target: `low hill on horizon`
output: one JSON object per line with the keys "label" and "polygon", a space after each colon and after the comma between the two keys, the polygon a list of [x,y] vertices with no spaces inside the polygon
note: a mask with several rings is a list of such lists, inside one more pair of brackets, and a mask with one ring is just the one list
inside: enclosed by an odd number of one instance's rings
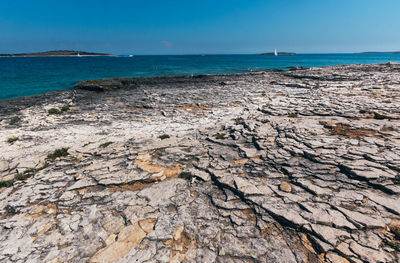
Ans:
{"label": "low hill on horizon", "polygon": [[98,53],[82,51],[64,50],[58,50],[54,51],[50,51],[40,52],[28,53],[8,54],[0,54],[0,57],[40,57],[59,56],[109,56],[115,56],[115,55],[103,53]]}
{"label": "low hill on horizon", "polygon": [[389,54],[400,54],[400,51],[380,51],[382,52],[376,51],[370,51],[368,52],[361,52],[361,54],[386,54],[384,53]]}

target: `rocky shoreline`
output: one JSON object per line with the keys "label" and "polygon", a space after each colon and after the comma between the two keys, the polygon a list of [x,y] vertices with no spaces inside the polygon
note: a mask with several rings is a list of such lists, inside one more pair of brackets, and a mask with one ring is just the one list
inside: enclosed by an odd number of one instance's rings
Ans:
{"label": "rocky shoreline", "polygon": [[75,89],[16,99],[0,101],[0,239],[0,262],[400,262],[400,64],[389,63],[372,65],[355,65],[240,74],[98,80],[79,83]]}

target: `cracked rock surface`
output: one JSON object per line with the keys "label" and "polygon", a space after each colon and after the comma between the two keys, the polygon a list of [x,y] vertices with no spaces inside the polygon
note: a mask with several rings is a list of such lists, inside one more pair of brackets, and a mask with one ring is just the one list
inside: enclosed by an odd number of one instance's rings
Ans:
{"label": "cracked rock surface", "polygon": [[358,65],[260,72],[247,74],[98,80],[79,83],[75,89],[4,101],[0,101],[0,262],[400,262],[400,65],[392,64]]}

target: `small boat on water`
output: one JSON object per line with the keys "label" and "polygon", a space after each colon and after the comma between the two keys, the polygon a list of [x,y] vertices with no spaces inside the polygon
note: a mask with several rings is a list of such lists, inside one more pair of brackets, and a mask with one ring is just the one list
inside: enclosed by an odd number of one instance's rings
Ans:
{"label": "small boat on water", "polygon": [[129,55],[129,57],[133,57],[133,55]]}
{"label": "small boat on water", "polygon": [[277,48],[276,50],[275,48],[274,55],[277,56],[278,56]]}
{"label": "small boat on water", "polygon": [[81,56],[79,51],[78,50],[77,56],[80,57]]}

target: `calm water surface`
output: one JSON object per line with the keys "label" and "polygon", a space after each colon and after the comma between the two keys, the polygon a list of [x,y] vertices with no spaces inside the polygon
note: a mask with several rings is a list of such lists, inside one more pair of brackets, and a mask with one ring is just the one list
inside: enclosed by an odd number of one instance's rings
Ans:
{"label": "calm water surface", "polygon": [[4,99],[37,94],[59,89],[70,89],[79,81],[90,79],[118,77],[134,77],[175,75],[222,74],[246,72],[263,69],[286,69],[290,66],[316,67],[332,65],[384,63],[390,61],[400,62],[400,54],[301,54],[292,56],[231,55],[213,55],[199,56],[195,55],[179,56],[145,56],[123,57],[8,57],[0,57],[0,100]]}

